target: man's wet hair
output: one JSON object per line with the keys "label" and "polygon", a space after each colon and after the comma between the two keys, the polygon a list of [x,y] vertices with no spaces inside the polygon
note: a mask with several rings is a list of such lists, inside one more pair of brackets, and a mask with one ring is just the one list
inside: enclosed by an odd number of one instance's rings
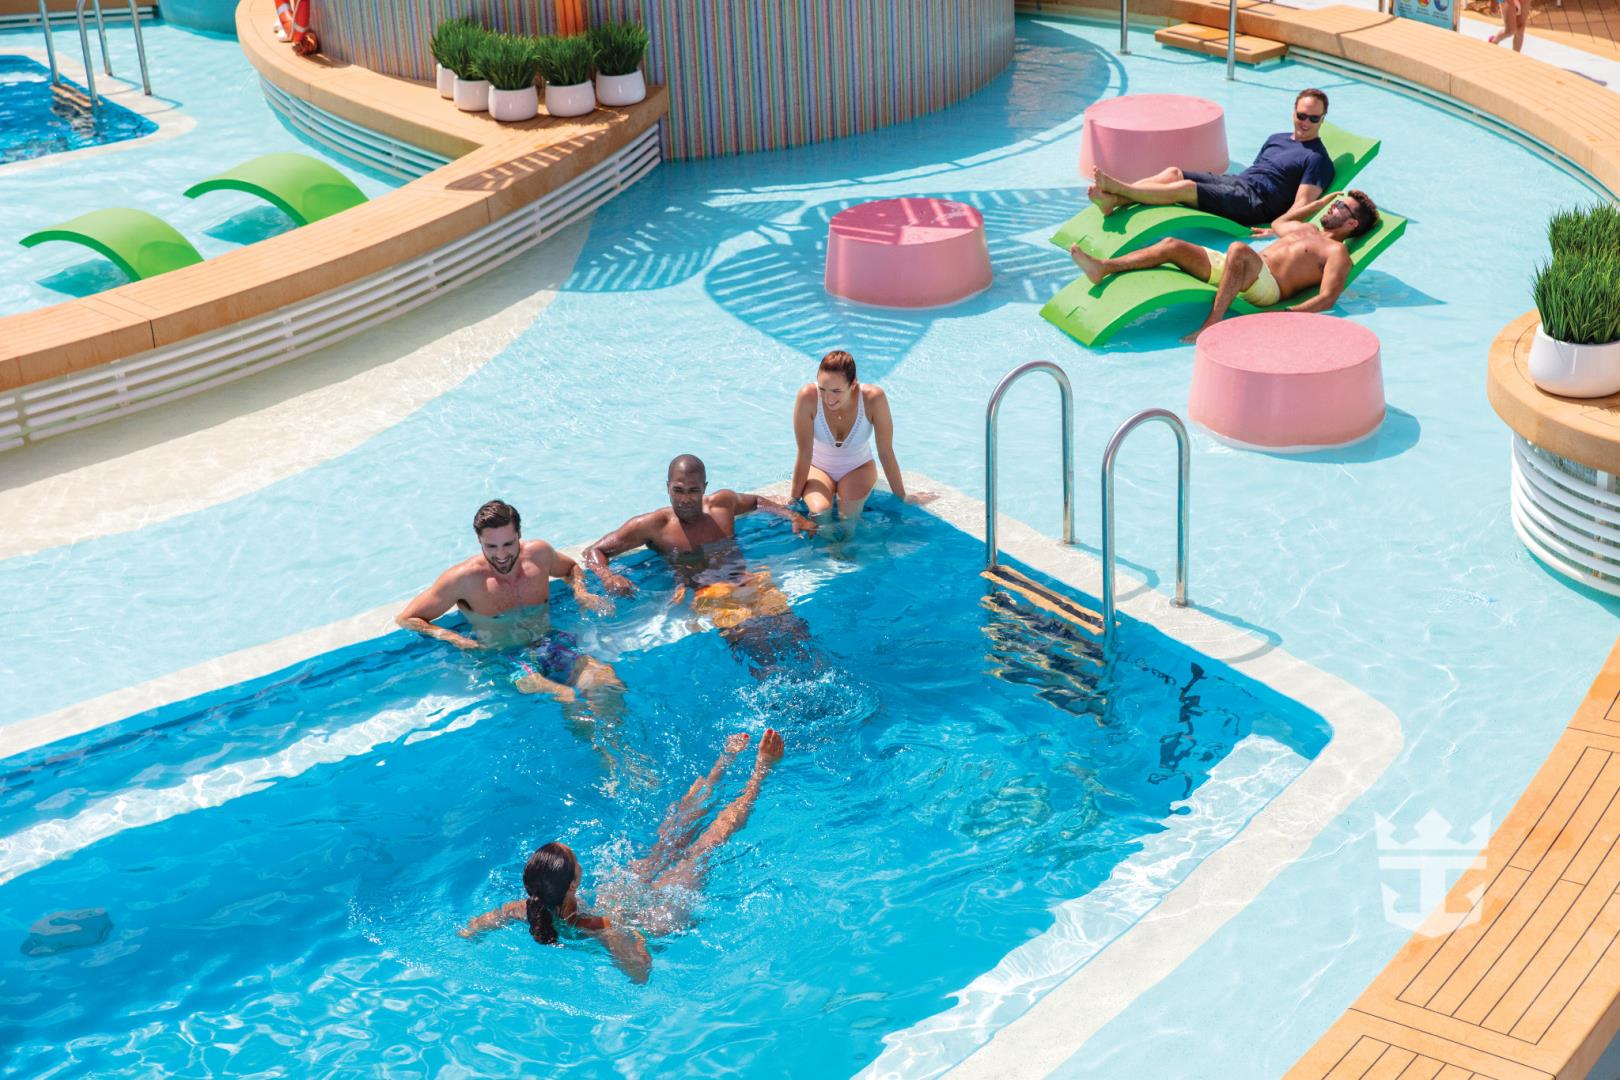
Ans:
{"label": "man's wet hair", "polygon": [[484,503],[475,514],[473,523],[476,534],[480,534],[487,529],[503,527],[510,524],[521,533],[520,514],[512,505],[497,499]]}
{"label": "man's wet hair", "polygon": [[1350,234],[1352,238],[1364,235],[1378,224],[1380,216],[1374,201],[1362,191],[1351,189],[1346,192],[1353,204],[1356,227]]}
{"label": "man's wet hair", "polygon": [[678,472],[695,472],[706,482],[706,467],[700,458],[690,454],[683,454],[674,458],[669,464],[666,475],[666,481],[673,479]]}
{"label": "man's wet hair", "polygon": [[1319,99],[1322,103],[1322,110],[1324,118],[1329,109],[1329,100],[1326,92],[1318,88],[1311,87],[1300,91],[1296,96],[1295,104],[1296,108],[1301,100],[1308,96]]}

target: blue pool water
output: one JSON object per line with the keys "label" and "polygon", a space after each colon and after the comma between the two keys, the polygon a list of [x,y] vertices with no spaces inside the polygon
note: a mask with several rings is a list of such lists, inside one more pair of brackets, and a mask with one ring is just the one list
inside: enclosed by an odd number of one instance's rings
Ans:
{"label": "blue pool water", "polygon": [[[1037,317],[1038,306],[1076,273],[1046,238],[1083,197],[1075,169],[1082,109],[1122,91],[1196,93],[1224,104],[1235,163],[1284,125],[1296,89],[1313,83],[1331,92],[1334,122],[1384,141],[1360,185],[1411,226],[1344,297],[1338,310],[1380,335],[1390,416],[1376,438],[1345,451],[1291,458],[1235,451],[1194,433],[1192,600],[1375,697],[1400,718],[1405,748],[1383,777],[1202,949],[1095,1036],[1063,1076],[1179,1076],[1193,1060],[1210,1076],[1279,1075],[1353,999],[1409,935],[1382,917],[1380,861],[1374,815],[1407,829],[1432,808],[1465,831],[1481,815],[1499,822],[1575,709],[1614,638],[1616,604],[1551,576],[1523,551],[1508,522],[1507,433],[1484,397],[1486,349],[1503,324],[1531,306],[1528,287],[1549,211],[1591,198],[1571,177],[1493,133],[1407,97],[1309,66],[1287,63],[1226,80],[1220,62],[1161,49],[1141,32],[1122,61],[1109,27],[1021,18],[1015,66],[959,106],[866,137],[779,153],[664,166],[595,216],[563,291],[513,344],[448,393],[349,452],[211,506],[0,561],[0,595],[14,598],[0,659],[0,725],[21,720],[404,599],[468,549],[467,516],[486,497],[508,497],[522,508],[531,531],[562,543],[585,542],[663,498],[663,465],[677,451],[701,452],[715,481],[744,489],[785,478],[793,457],[788,405],[825,348],[849,346],[894,402],[900,462],[971,493],[981,491],[983,407],[994,384],[1015,362],[1046,357],[1064,364],[1076,387],[1077,537],[1088,546],[1099,536],[1095,469],[1112,428],[1141,407],[1185,408],[1193,351],[1175,342],[1198,314],[1172,313],[1130,328],[1106,353],[1080,348]],[[943,312],[875,312],[826,299],[819,280],[826,219],[850,202],[921,192],[963,199],[985,212],[996,284],[985,294]],[[1058,529],[1057,439],[1051,386],[1032,380],[1012,392],[1002,412],[1001,509],[1050,534]],[[1149,428],[1121,454],[1117,501],[1120,551],[1159,588],[1174,558],[1170,439]],[[432,910],[457,913],[508,888],[535,832],[493,842],[463,891],[437,897]],[[433,1003],[463,992],[445,967],[403,968],[399,983]],[[154,858],[133,831],[97,850],[108,870]],[[410,1022],[369,1005],[336,1014],[358,1032]],[[243,883],[239,899],[274,904],[299,890]],[[298,967],[255,977],[267,996],[290,993]],[[250,72],[219,57],[215,79],[247,94]],[[616,981],[578,1007],[621,1015]],[[768,801],[743,842],[769,852]],[[28,919],[70,904],[54,894],[21,905]],[[206,992],[200,1014],[225,1026],[237,1021]],[[537,782],[501,805],[527,807],[551,789]],[[78,858],[16,879],[18,888],[75,865]],[[672,949],[713,940],[720,918]],[[994,959],[990,948],[957,971],[978,974]],[[385,939],[401,965],[418,956]],[[361,961],[332,979],[380,969]],[[457,326],[457,299],[436,310]],[[326,437],[288,425],[287,439]]]}
{"label": "blue pool water", "polygon": [[0,55],[0,164],[42,157],[47,155],[141,137],[157,130],[157,124],[111,101],[104,101],[99,111],[82,108],[70,100],[58,100],[53,93],[48,68],[25,56]]}
{"label": "blue pool water", "polygon": [[[1297,772],[1328,734],[1316,715],[1135,625],[1106,676],[1090,641],[1006,593],[985,594],[978,543],[928,515],[884,502],[855,544],[809,547],[778,524],[747,520],[741,538],[755,565],[769,565],[810,627],[825,667],[794,667],[757,681],[714,633],[675,635],[688,616],[669,614],[670,573],[658,562],[640,564],[643,599],[578,630],[593,653],[612,661],[629,687],[625,716],[592,732],[571,726],[554,702],[519,696],[505,685],[505,663],[401,634],[135,720],[123,731],[7,763],[0,781],[0,925],[25,928],[54,910],[104,908],[113,928],[99,945],[39,958],[0,949],[8,1063],[32,1075],[64,1062],[78,1072],[367,1068],[543,1073],[570,1065],[643,1076],[741,1071],[796,1076],[849,1074],[876,1056],[881,1036],[939,1010],[946,996],[1050,922],[1049,905],[1091,889],[1172,819],[1236,743],[1260,740]],[[581,852],[587,894],[606,869],[645,853],[666,806],[710,765],[727,732],[781,729],[788,748],[746,829],[718,855],[694,930],[656,942],[651,984],[633,987],[591,943],[541,949],[520,925],[468,944],[453,933],[468,917],[521,894],[520,868],[533,847],[559,837]],[[753,748],[718,795],[733,797]],[[571,605],[558,618],[580,628]]]}
{"label": "blue pool water", "polygon": [[[75,244],[51,243],[24,250],[16,242],[33,231],[97,209],[124,205],[154,213],[177,229],[207,258],[294,228],[284,213],[247,194],[226,191],[191,200],[181,194],[195,182],[263,153],[293,151],[326,158],[373,198],[400,183],[328,154],[286,128],[266,103],[256,74],[247,63],[235,39],[191,31],[165,22],[143,23],[153,93],[151,118],[137,118],[147,132],[155,118],[166,127],[154,138],[118,145],[98,154],[44,159],[0,170],[0,248],[9,271],[0,282],[0,315],[48,305],[121,285],[127,280],[114,265]],[[139,71],[128,25],[115,23],[107,27],[114,72],[131,78]],[[43,36],[36,28],[0,32],[0,53],[23,51],[43,54]],[[66,60],[79,57],[76,36],[57,32],[58,55]],[[120,84],[99,74],[98,87],[104,94]]]}

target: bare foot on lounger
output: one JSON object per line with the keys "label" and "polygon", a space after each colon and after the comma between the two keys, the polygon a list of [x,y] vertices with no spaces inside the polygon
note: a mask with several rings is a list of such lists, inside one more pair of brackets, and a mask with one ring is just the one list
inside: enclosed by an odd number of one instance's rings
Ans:
{"label": "bare foot on lounger", "polygon": [[1075,263],[1082,269],[1089,280],[1094,284],[1100,284],[1105,276],[1099,261],[1083,251],[1080,244],[1076,243],[1070,246],[1069,252]]}
{"label": "bare foot on lounger", "polygon": [[1087,195],[1089,200],[1098,207],[1099,211],[1106,217],[1124,205],[1124,200],[1118,196],[1107,192],[1094,183],[1088,188]]}

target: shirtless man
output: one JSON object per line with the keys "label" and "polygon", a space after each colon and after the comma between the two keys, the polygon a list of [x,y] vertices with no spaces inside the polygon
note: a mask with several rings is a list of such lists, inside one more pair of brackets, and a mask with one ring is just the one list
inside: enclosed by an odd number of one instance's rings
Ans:
{"label": "shirtless man", "polygon": [[680,455],[669,464],[666,485],[670,506],[634,517],[589,547],[584,556],[585,565],[601,580],[605,590],[618,596],[634,595],[635,587],[627,578],[610,570],[610,559],[644,546],[661,554],[674,568],[680,582],[672,603],[681,602],[689,588],[694,590],[692,609],[715,624],[729,643],[748,654],[757,675],[772,669],[783,656],[806,657],[807,626],[791,612],[788,598],[776,587],[767,571],[749,571],[735,542],[735,518],[760,509],[789,521],[797,534],[814,535],[818,523],[767,497],[724,489],[708,495],[705,465],[694,455]]}
{"label": "shirtless man", "polygon": [[[568,580],[581,607],[600,612],[608,608],[608,601],[589,592],[583,571],[574,561],[540,540],[522,541],[519,511],[498,499],[480,506],[473,523],[482,552],[446,570],[428,589],[411,601],[396,619],[397,625],[465,649],[527,647],[513,683],[524,693],[547,692],[566,704],[575,700],[577,690],[586,694],[599,689],[623,689],[611,667],[578,651],[573,635],[550,628],[549,584],[552,577]],[[476,640],[432,622],[454,606],[459,608],[473,628]]]}
{"label": "shirtless man", "polygon": [[[1166,239],[1135,252],[1109,259],[1094,259],[1077,244],[1070,248],[1070,255],[1095,285],[1114,274],[1168,264],[1218,288],[1209,316],[1199,328],[1181,340],[1192,343],[1202,331],[1224,319],[1235,297],[1240,296],[1257,307],[1318,313],[1332,308],[1348,283],[1351,261],[1344,241],[1364,234],[1377,225],[1379,212],[1370,197],[1358,190],[1328,194],[1300,209],[1300,217],[1308,217],[1329,206],[1319,225],[1297,220],[1278,221],[1273,228],[1254,228],[1254,237],[1277,236],[1277,241],[1259,252],[1243,241],[1233,242],[1224,254],[1175,238]],[[1290,308],[1277,307],[1283,300],[1317,286],[1317,295]]]}

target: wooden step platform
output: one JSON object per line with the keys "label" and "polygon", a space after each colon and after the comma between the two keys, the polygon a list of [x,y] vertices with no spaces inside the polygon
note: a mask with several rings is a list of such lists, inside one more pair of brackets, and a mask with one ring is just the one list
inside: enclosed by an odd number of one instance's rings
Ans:
{"label": "wooden step platform", "polygon": [[1066,620],[1094,636],[1100,637],[1102,632],[1101,616],[1005,565],[998,565],[992,570],[981,571],[981,576],[999,586],[1020,595],[1043,610]]}
{"label": "wooden step platform", "polygon": [[[1227,52],[1227,34],[1225,30],[1193,23],[1181,23],[1155,31],[1155,40],[1167,46],[1224,58]],[[1239,33],[1237,38],[1236,59],[1244,64],[1257,65],[1283,58],[1288,51],[1285,43]]]}

